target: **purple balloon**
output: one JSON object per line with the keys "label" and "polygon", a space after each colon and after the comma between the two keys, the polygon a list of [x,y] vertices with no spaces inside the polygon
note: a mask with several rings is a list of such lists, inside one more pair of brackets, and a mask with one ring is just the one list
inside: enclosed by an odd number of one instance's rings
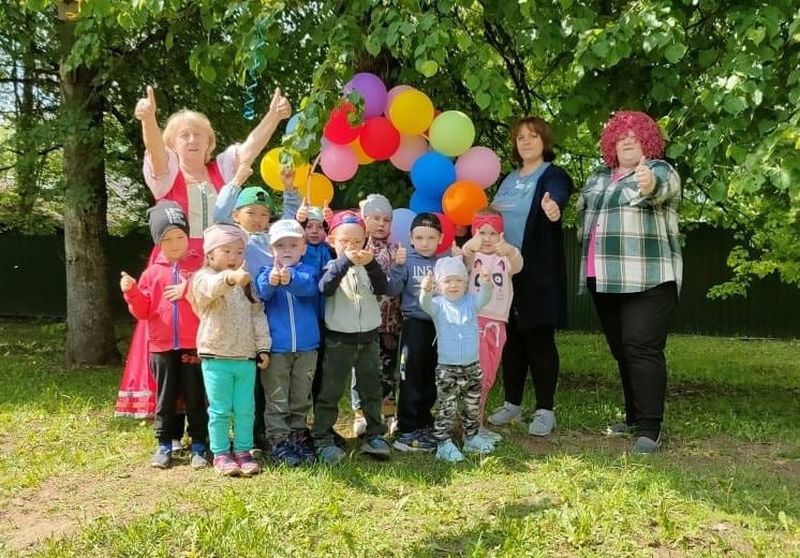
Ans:
{"label": "purple balloon", "polygon": [[364,101],[364,120],[382,114],[386,104],[387,90],[382,80],[377,76],[371,73],[358,73],[346,84],[343,90],[345,95],[353,91],[357,91]]}
{"label": "purple balloon", "polygon": [[416,215],[415,211],[405,208],[397,208],[393,210],[390,237],[390,242],[398,244],[402,244],[408,249],[411,247],[410,242],[410,225]]}

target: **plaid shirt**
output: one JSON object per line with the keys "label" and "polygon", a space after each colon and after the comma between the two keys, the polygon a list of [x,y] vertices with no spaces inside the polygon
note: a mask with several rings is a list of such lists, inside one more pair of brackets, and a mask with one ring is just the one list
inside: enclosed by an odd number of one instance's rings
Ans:
{"label": "plaid shirt", "polygon": [[589,233],[594,229],[596,286],[598,293],[632,293],[641,292],[665,282],[675,281],[680,291],[683,265],[679,240],[678,221],[676,209],[680,199],[680,177],[672,166],[662,160],[650,160],[647,165],[654,172],[656,183],[653,193],[642,197],[633,171],[613,181],[610,168],[592,176],[580,193],[578,204],[579,219],[578,238],[582,246],[581,266],[579,279],[581,293],[585,288]]}

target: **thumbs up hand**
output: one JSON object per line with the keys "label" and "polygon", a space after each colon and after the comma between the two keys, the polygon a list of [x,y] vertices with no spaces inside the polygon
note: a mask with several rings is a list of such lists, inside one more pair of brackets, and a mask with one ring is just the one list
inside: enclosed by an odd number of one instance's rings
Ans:
{"label": "thumbs up hand", "polygon": [[285,266],[281,266],[279,272],[280,284],[284,286],[289,284],[291,277],[290,270]]}
{"label": "thumbs up hand", "polygon": [[643,155],[635,171],[635,177],[642,195],[647,196],[651,194],[655,188],[655,180],[653,172],[646,164],[646,159]]}
{"label": "thumbs up hand", "polygon": [[125,293],[131,290],[137,283],[136,279],[127,274],[124,270],[121,273],[120,286],[121,292]]}
{"label": "thumbs up hand", "polygon": [[555,222],[559,220],[561,216],[561,212],[559,207],[557,203],[550,196],[549,192],[545,192],[542,198],[541,207],[547,217],[551,222]]}
{"label": "thumbs up hand", "polygon": [[281,92],[280,88],[276,88],[274,92],[273,97],[270,103],[269,112],[277,116],[282,120],[290,117],[292,112],[292,108],[287,98]]}
{"label": "thumbs up hand", "polygon": [[499,234],[500,239],[498,243],[494,246],[494,253],[502,257],[506,257],[510,255],[513,251],[513,247],[509,243],[505,241],[504,236],[504,231]]}
{"label": "thumbs up hand", "polygon": [[486,284],[492,284],[491,275],[489,268],[480,263],[478,265],[478,271],[480,282]]}
{"label": "thumbs up hand", "polygon": [[405,265],[407,258],[407,251],[404,245],[401,244],[398,248],[395,255],[395,264],[399,266]]}
{"label": "thumbs up hand", "polygon": [[303,196],[301,204],[298,209],[296,213],[295,219],[300,223],[305,223],[308,219],[308,208],[307,199]]}
{"label": "thumbs up hand", "polygon": [[141,121],[149,118],[155,119],[157,105],[154,91],[152,86],[147,85],[147,95],[145,98],[141,98],[137,103],[135,109],[134,114],[137,119]]}
{"label": "thumbs up hand", "polygon": [[329,200],[325,200],[323,206],[323,218],[325,222],[329,222],[333,218],[334,214],[333,210],[329,207]]}
{"label": "thumbs up hand", "polygon": [[451,256],[454,257],[462,257],[463,259],[464,253],[462,249],[462,248],[458,246],[455,240],[452,242],[451,249]]}
{"label": "thumbs up hand", "polygon": [[434,278],[432,270],[428,270],[427,274],[422,280],[420,284],[421,289],[426,292],[431,292],[434,287]]}

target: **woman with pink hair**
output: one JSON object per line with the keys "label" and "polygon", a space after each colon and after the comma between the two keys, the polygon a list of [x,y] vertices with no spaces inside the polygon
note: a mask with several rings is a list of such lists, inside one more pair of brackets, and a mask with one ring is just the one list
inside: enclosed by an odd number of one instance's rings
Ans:
{"label": "woman with pink hair", "polygon": [[579,219],[578,237],[582,244],[580,280],[582,290],[587,289],[591,293],[608,345],[618,365],[622,382],[626,414],[624,423],[610,425],[605,433],[616,436],[635,433],[638,437],[633,448],[634,453],[653,453],[660,448],[666,384],[666,364],[664,352],[669,316],[676,305],[682,277],[682,263],[676,210],[681,194],[680,179],[675,169],[663,159],[665,143],[656,121],[643,112],[621,111],[614,114],[603,130],[600,145],[606,168],[590,177],[581,192],[578,203]]}

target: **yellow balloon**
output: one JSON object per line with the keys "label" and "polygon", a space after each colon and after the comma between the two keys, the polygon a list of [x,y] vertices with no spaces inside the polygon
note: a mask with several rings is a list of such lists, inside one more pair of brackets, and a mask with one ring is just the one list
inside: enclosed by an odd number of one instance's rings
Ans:
{"label": "yellow balloon", "polygon": [[304,184],[298,186],[300,195],[306,199],[309,205],[321,207],[331,202],[334,195],[334,188],[332,183],[325,175],[318,173],[311,173],[307,178]]}
{"label": "yellow balloon", "polygon": [[[278,147],[272,149],[265,154],[261,161],[260,168],[260,173],[264,181],[268,186],[277,191],[283,191],[284,189],[280,174],[281,174],[281,165],[280,161],[281,153],[285,148]],[[306,182],[310,173],[310,165],[304,162],[299,153],[287,148],[287,152],[291,154],[295,164],[295,175],[294,184],[299,190]]]}
{"label": "yellow balloon", "polygon": [[353,151],[356,155],[357,160],[359,165],[365,165],[374,162],[374,159],[368,156],[364,151],[361,145],[359,137],[348,145]]}
{"label": "yellow balloon", "polygon": [[389,118],[397,130],[403,134],[412,135],[417,135],[427,130],[434,118],[434,106],[428,96],[415,88],[399,93],[392,101],[389,107]]}

